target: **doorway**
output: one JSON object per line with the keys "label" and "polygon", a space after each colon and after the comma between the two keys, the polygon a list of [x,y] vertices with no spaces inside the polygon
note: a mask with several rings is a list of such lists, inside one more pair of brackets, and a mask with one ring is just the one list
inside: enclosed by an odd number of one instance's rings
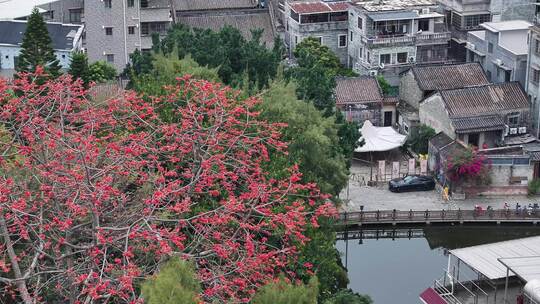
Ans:
{"label": "doorway", "polygon": [[384,127],[392,126],[392,122],[393,112],[391,111],[385,111],[384,114]]}

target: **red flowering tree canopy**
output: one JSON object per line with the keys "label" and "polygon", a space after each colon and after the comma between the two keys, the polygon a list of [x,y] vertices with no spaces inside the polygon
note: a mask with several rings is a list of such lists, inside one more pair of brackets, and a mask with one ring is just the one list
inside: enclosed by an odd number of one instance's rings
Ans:
{"label": "red flowering tree canopy", "polygon": [[489,171],[490,167],[488,161],[485,156],[478,153],[478,151],[470,148],[467,148],[462,150],[456,150],[456,152],[447,159],[447,174],[450,180],[456,183],[464,183],[468,182],[481,183],[489,183]]}
{"label": "red flowering tree canopy", "polygon": [[155,273],[162,262],[172,255],[194,261],[203,290],[200,298],[207,302],[247,302],[258,287],[285,271],[294,276],[290,269],[299,245],[307,241],[303,231],[307,223],[317,224],[317,218],[335,213],[331,204],[317,203],[326,199],[313,184],[301,184],[297,168],[290,168],[289,176],[280,180],[268,179],[262,164],[268,160],[268,150],[285,152],[286,144],[279,139],[281,126],[262,121],[252,109],[259,100],[255,98],[240,101],[236,92],[219,84],[184,77],[162,97],[142,99],[129,91],[119,98],[101,103],[87,99],[87,92],[79,82],[73,83],[68,75],[44,83],[31,81],[41,76],[39,70],[34,74],[24,75],[10,84],[0,81],[0,295],[24,303],[49,302],[86,303],[142,303],[139,285],[144,278]]}

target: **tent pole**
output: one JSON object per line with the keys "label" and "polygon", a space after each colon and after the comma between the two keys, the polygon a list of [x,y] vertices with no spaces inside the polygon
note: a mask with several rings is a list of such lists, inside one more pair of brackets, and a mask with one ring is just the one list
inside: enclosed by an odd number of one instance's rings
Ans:
{"label": "tent pole", "polygon": [[509,268],[507,267],[505,282],[505,286],[504,297],[503,303],[507,303],[507,293],[508,289],[509,275]]}
{"label": "tent pole", "polygon": [[372,153],[370,150],[369,154],[370,152],[370,182],[374,181],[373,180],[373,160]]}

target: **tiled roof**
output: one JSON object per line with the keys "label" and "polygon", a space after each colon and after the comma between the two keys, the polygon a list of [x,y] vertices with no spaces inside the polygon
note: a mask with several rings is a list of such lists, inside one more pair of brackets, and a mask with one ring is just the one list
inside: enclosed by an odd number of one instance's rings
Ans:
{"label": "tiled roof", "polygon": [[432,145],[438,149],[440,149],[452,143],[454,140],[444,133],[443,132],[439,132],[439,133],[430,139],[429,141]]}
{"label": "tiled roof", "polygon": [[[73,43],[77,33],[82,27],[82,25],[70,25],[58,23],[46,23],[47,29],[52,42],[52,47],[55,49],[69,50],[73,49]],[[27,25],[26,21],[0,21],[0,44],[21,45]],[[80,32],[79,37],[80,39]]]}
{"label": "tiled roof", "polygon": [[385,96],[383,102],[385,104],[391,105],[393,104],[397,104],[399,101],[399,97],[395,96]]}
{"label": "tiled roof", "polygon": [[299,14],[319,13],[323,13],[338,12],[347,11],[349,6],[347,2],[337,2],[333,3],[329,2],[330,3],[319,1],[314,1],[312,2],[298,2],[290,3],[289,5],[292,10]]}
{"label": "tiled roof", "polygon": [[523,90],[518,82],[510,82],[506,83],[502,83],[485,85],[481,86],[450,90],[439,91],[446,105],[450,118],[462,117],[479,116],[489,114],[495,114],[505,110],[517,110],[529,108],[529,103]]}
{"label": "tiled roof", "polygon": [[177,13],[177,22],[194,28],[209,29],[216,31],[218,31],[226,25],[228,25],[238,29],[246,39],[250,39],[251,35],[251,30],[260,29],[264,30],[261,39],[267,46],[272,47],[274,40],[274,34],[271,19],[268,11],[254,10],[243,10],[245,11],[231,12],[221,12],[217,11],[213,12],[185,13]]}
{"label": "tiled roof", "polygon": [[356,103],[375,102],[382,102],[383,96],[377,81],[374,77],[362,76],[360,77],[340,77],[336,78],[336,87],[335,91],[336,99],[336,104]]}
{"label": "tiled roof", "polygon": [[425,66],[417,66],[412,68],[413,73],[421,89],[430,91],[461,88],[471,86],[489,84],[489,82],[480,64],[476,63],[468,63],[464,64],[443,65]]}
{"label": "tiled roof", "polygon": [[457,134],[458,133],[475,131],[477,132],[481,132],[498,130],[502,130],[506,127],[503,119],[500,115],[491,115],[472,117],[457,118],[451,119]]}
{"label": "tiled roof", "polygon": [[247,8],[252,8],[257,6],[258,1],[254,0],[174,0],[174,9],[178,11],[188,11],[207,10],[224,9]]}

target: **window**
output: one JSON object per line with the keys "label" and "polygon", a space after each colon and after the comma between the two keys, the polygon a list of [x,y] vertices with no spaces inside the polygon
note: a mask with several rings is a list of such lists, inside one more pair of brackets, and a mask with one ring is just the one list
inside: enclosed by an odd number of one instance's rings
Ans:
{"label": "window", "polygon": [[531,78],[533,83],[538,84],[540,83],[540,70],[534,69],[535,68],[531,69],[532,78],[531,76]]}
{"label": "window", "polygon": [[500,77],[500,70],[501,70],[498,66],[496,69],[497,79]]}
{"label": "window", "polygon": [[111,27],[105,27],[105,34],[108,35],[113,35],[113,28]]}
{"label": "window", "polygon": [[114,63],[114,54],[106,54],[106,61],[110,63]]}
{"label": "window", "polygon": [[379,63],[382,64],[390,64],[391,60],[391,54],[380,54],[380,58]]}
{"label": "window", "polygon": [[112,0],[105,0],[103,1],[104,3],[105,8],[112,8]]}
{"label": "window", "polygon": [[294,20],[298,22],[299,22],[300,18],[299,20],[299,14],[291,10],[290,13],[290,17]]}
{"label": "window", "polygon": [[370,53],[368,50],[367,55],[367,62],[370,63],[371,63],[371,60]]}
{"label": "window", "polygon": [[512,127],[513,126],[518,126],[519,124],[520,113],[518,112],[515,112],[508,114],[507,119],[507,124]]}
{"label": "window", "polygon": [[298,44],[298,36],[295,36],[295,44]]}
{"label": "window", "polygon": [[338,47],[343,48],[347,46],[347,36],[345,35],[339,35],[338,40],[339,40],[338,45]]}
{"label": "window", "polygon": [[360,17],[359,16],[357,21],[358,25],[358,28],[361,29],[363,28],[363,19]]}
{"label": "window", "polygon": [[400,63],[406,63],[407,61],[408,54],[407,52],[403,52],[401,53],[397,53],[397,62]]}
{"label": "window", "polygon": [[130,7],[134,7],[134,5],[135,1],[133,0],[127,0],[127,6]]}
{"label": "window", "polygon": [[82,8],[77,8],[79,9],[69,9],[69,17],[70,23],[81,23],[82,15]]}
{"label": "window", "polygon": [[429,26],[430,22],[429,19],[420,19],[418,23],[418,30],[421,31],[429,31]]}
{"label": "window", "polygon": [[464,19],[464,29],[472,29],[479,28],[480,24],[491,21],[491,15],[489,14],[483,14],[481,15],[473,15],[465,16]]}
{"label": "window", "polygon": [[488,44],[488,53],[493,53],[493,45],[490,41]]}
{"label": "window", "polygon": [[128,34],[133,35],[135,34],[135,26],[129,26],[128,29]]}
{"label": "window", "polygon": [[536,39],[535,40],[535,53],[540,54],[540,40]]}
{"label": "window", "polygon": [[350,40],[352,43],[353,39],[353,33],[354,32],[350,31]]}

